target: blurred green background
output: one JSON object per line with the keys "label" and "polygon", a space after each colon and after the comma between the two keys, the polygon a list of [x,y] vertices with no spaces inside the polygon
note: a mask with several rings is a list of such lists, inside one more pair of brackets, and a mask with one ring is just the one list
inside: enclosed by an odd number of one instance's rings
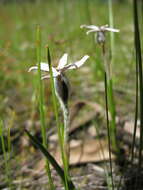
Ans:
{"label": "blurred green background", "polygon": [[[25,126],[25,122],[33,117],[33,112],[37,112],[37,103],[35,95],[36,89],[34,73],[27,73],[29,67],[36,64],[36,28],[37,24],[41,26],[42,40],[42,60],[46,62],[46,52],[45,45],[49,45],[51,51],[52,61],[53,65],[57,65],[59,59],[65,52],[69,53],[69,61],[79,60],[84,54],[89,54],[90,58],[83,68],[73,71],[68,72],[72,89],[71,88],[72,95],[70,99],[71,103],[80,98],[98,102],[102,104],[104,100],[103,95],[103,83],[102,66],[101,51],[96,42],[94,34],[87,36],[84,29],[80,29],[80,25],[85,24],[104,25],[109,23],[109,14],[107,1],[91,0],[75,0],[71,1],[65,0],[46,0],[40,1],[26,1],[19,3],[17,3],[22,1],[4,1],[0,5],[0,79],[1,83],[0,90],[0,114],[5,123],[11,123],[12,127]],[[130,1],[113,1],[113,9],[114,27],[120,29],[120,33],[115,34],[115,38],[114,61],[112,67],[113,78],[115,94],[115,98],[117,105],[117,110],[124,115],[129,108],[134,111],[134,83],[135,75],[133,30],[132,5]],[[48,88],[49,82],[45,80],[45,100],[49,111],[51,110],[50,97],[50,93]],[[107,34],[107,50],[110,51],[109,44],[109,34]],[[129,105],[127,109],[126,103]],[[35,115],[36,119],[39,115]]]}

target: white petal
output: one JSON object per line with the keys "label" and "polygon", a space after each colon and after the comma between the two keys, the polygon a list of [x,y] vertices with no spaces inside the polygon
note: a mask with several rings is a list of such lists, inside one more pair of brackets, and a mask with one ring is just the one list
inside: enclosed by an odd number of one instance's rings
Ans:
{"label": "white petal", "polygon": [[102,30],[106,30],[106,27],[107,29],[109,25],[107,23],[106,25],[100,26],[101,31]]}
{"label": "white petal", "polygon": [[33,66],[29,68],[28,72],[31,72],[33,70],[37,70],[39,68],[37,66]]}
{"label": "white petal", "polygon": [[[40,65],[40,69],[43,71],[49,71],[49,67],[47,63],[41,62]],[[32,71],[33,70],[38,70],[38,66],[33,66],[29,68],[28,72]]]}
{"label": "white petal", "polygon": [[87,35],[92,32],[96,32],[98,31],[93,29],[86,32]]}
{"label": "white petal", "polygon": [[58,77],[56,76],[60,75],[60,71],[59,73],[53,66],[52,69],[53,77]]}
{"label": "white petal", "polygon": [[67,60],[68,54],[66,52],[61,58],[59,61],[59,65],[58,65],[57,69],[60,69],[58,70],[65,68],[63,67],[67,64]]}
{"label": "white petal", "polygon": [[50,77],[50,75],[44,75],[46,76],[42,76],[41,79],[41,80],[45,79],[49,79]]}
{"label": "white petal", "polygon": [[80,28],[85,28],[93,30],[95,30],[99,31],[99,27],[94,25],[81,25]]}
{"label": "white petal", "polygon": [[116,29],[108,27],[104,30],[114,32],[119,32],[121,30],[117,29]]}
{"label": "white petal", "polygon": [[[47,71],[48,73],[49,69],[49,65],[47,63],[41,62],[40,66],[42,71]],[[59,75],[60,74],[53,66],[52,68],[53,76],[55,77]]]}
{"label": "white petal", "polygon": [[75,69],[81,67],[89,57],[88,55],[85,55],[82,59],[74,63],[69,65],[69,68],[67,64],[67,69],[71,70],[69,69]]}
{"label": "white petal", "polygon": [[41,62],[40,65],[40,69],[43,71],[49,71],[49,65],[47,63]]}
{"label": "white petal", "polygon": [[[49,65],[46,63],[41,62],[40,67],[41,67],[41,71],[43,71],[48,72],[49,70]],[[60,71],[59,73],[54,67],[52,67],[53,77],[58,77],[56,76],[60,75]],[[29,68],[28,72],[29,72],[33,70],[38,70],[38,66],[33,66]]]}

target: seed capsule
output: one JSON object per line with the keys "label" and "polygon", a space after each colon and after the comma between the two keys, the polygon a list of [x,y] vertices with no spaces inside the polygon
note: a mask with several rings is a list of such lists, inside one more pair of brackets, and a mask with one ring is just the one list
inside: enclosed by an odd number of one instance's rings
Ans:
{"label": "seed capsule", "polygon": [[66,76],[64,75],[66,74],[61,73],[60,75],[55,78],[54,79],[55,86],[56,96],[61,99],[64,105],[67,106],[69,97],[69,82]]}
{"label": "seed capsule", "polygon": [[100,31],[98,32],[97,33],[97,38],[96,36],[97,40],[97,43],[101,44],[99,43],[105,43],[105,32],[101,31]]}

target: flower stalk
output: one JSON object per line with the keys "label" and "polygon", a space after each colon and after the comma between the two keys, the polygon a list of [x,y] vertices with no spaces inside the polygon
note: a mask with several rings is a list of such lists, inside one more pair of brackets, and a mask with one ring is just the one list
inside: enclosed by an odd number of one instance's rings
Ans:
{"label": "flower stalk", "polygon": [[109,125],[111,137],[111,143],[113,148],[116,152],[118,151],[117,147],[116,136],[116,125],[115,120],[116,114],[115,109],[115,105],[113,93],[112,79],[111,72],[111,64],[108,60],[107,62],[106,50],[106,46],[105,48],[106,42],[106,32],[119,32],[119,30],[112,27],[109,27],[107,24],[102,26],[88,25],[81,25],[81,28],[85,28],[89,30],[86,33],[87,35],[93,32],[96,32],[96,39],[97,43],[101,46],[102,52],[103,61],[104,65],[104,71],[106,75],[107,85],[107,93],[109,108],[109,110],[111,114],[111,121],[109,121]]}
{"label": "flower stalk", "polygon": [[[67,57],[68,59],[68,54],[66,53],[62,56],[57,67],[52,67],[51,62],[51,58],[49,49],[47,46],[47,56],[48,64],[43,62],[42,61],[39,65],[41,66],[33,66],[29,68],[29,72],[33,70],[38,70],[40,67],[40,71],[49,72],[50,74],[42,76],[41,74],[41,79],[51,79],[52,94],[54,107],[55,114],[58,133],[62,159],[64,168],[65,182],[65,190],[69,190],[68,185],[68,179],[70,178],[69,173],[69,159],[68,161],[69,155],[68,141],[69,117],[68,103],[69,95],[69,83],[67,78],[65,74],[65,71],[73,69],[76,69],[82,66],[86,61],[89,57],[88,55],[83,56],[80,60],[73,63],[67,64],[68,62]],[[56,96],[60,104],[63,114],[64,121],[64,125],[61,125],[59,121],[57,107]]]}
{"label": "flower stalk", "polygon": [[[111,149],[111,145],[116,152],[117,150],[116,134],[116,130],[115,117],[116,117],[115,113],[115,109],[114,101],[112,84],[111,69],[110,63],[111,62],[107,61],[106,52],[106,46],[105,48],[106,42],[106,37],[105,35],[107,31],[112,32],[119,32],[119,30],[108,26],[108,25],[99,26],[91,25],[81,25],[81,28],[86,28],[89,30],[85,33],[88,35],[90,33],[95,32],[97,33],[96,37],[97,43],[101,46],[103,62],[104,66],[104,78],[105,92],[105,96],[106,114],[107,127],[108,139],[109,156],[110,164],[111,178],[112,186],[113,190],[114,188],[113,177],[112,166]],[[108,111],[110,111],[111,115],[111,123],[109,120],[109,115]]]}
{"label": "flower stalk", "polygon": [[58,94],[56,89],[56,84],[58,79],[54,77],[53,69],[51,65],[51,59],[50,52],[48,46],[47,47],[47,57],[49,70],[50,74],[51,84],[52,94],[54,109],[55,114],[56,118],[56,122],[58,134],[60,147],[62,160],[64,169],[64,175],[65,181],[64,185],[66,190],[69,190],[68,183],[68,179],[70,178],[69,175],[68,168],[67,159],[64,147],[63,140],[62,130],[61,129],[63,128],[61,124],[60,123],[58,115],[58,107],[56,99],[57,94]]}

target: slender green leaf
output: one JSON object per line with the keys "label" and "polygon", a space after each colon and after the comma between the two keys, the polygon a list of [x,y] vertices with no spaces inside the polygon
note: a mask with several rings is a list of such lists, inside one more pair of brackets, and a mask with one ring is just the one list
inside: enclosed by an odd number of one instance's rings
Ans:
{"label": "slender green leaf", "polygon": [[[26,133],[31,140],[40,150],[48,160],[57,172],[58,174],[61,178],[64,184],[65,184],[65,178],[63,169],[62,169],[53,157],[40,142],[26,130],[25,131]],[[75,187],[73,183],[69,178],[68,181],[68,188],[71,190],[75,190]]]}
{"label": "slender green leaf", "polygon": [[[44,106],[44,95],[43,90],[44,92],[43,85],[41,79],[41,71],[40,67],[41,59],[41,29],[39,25],[38,25],[36,29],[38,30],[36,30],[37,38],[37,49],[36,47],[37,52],[37,56],[38,70],[38,77],[39,81],[38,79],[39,95],[38,93],[39,97],[39,105],[40,117],[41,127],[42,135],[43,145],[44,147],[48,147],[46,133],[45,115]],[[54,190],[55,189],[52,178],[50,168],[48,161],[47,159],[46,164],[45,170],[46,169],[49,181],[49,185],[51,190]]]}
{"label": "slender green leaf", "polygon": [[133,5],[134,19],[134,29],[135,33],[133,34],[135,34],[134,39],[135,37],[135,44],[136,60],[136,64],[138,65],[139,73],[139,91],[140,95],[139,93],[140,99],[140,140],[139,157],[139,169],[141,168],[142,162],[142,158],[143,154],[142,156],[143,142],[143,79],[142,66],[142,62],[141,47],[140,34],[139,25],[138,14],[138,10],[137,1],[135,0],[133,0],[133,3],[134,7]]}
{"label": "slender green leaf", "polygon": [[53,75],[51,61],[50,51],[48,47],[47,48],[47,58],[49,66],[50,73],[51,85],[52,92],[53,104],[54,109],[55,113],[57,128],[59,141],[61,154],[62,159],[63,163],[64,170],[65,184],[65,189],[67,190],[71,190],[68,187],[68,181],[67,183],[69,174],[68,167],[68,158],[66,154],[66,152],[64,144],[64,138],[63,133],[64,135],[63,131],[64,131],[63,125],[60,124],[58,116],[58,111],[56,97],[55,92],[55,88]]}

